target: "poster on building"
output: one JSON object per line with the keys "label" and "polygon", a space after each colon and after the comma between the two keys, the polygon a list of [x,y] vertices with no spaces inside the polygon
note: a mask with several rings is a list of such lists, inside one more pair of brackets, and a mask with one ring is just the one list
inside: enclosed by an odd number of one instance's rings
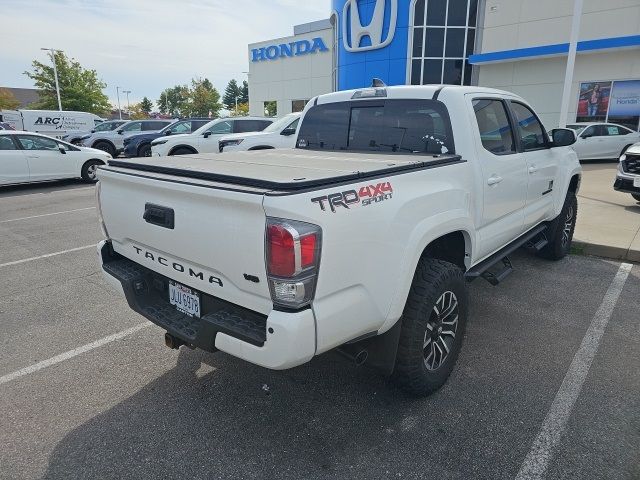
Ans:
{"label": "poster on building", "polygon": [[578,105],[577,117],[578,121],[586,121],[603,120],[606,118],[611,91],[611,87],[612,81],[606,82],[589,82],[581,83]]}
{"label": "poster on building", "polygon": [[615,81],[612,88],[611,99],[609,103],[609,116],[636,116],[640,115],[640,80],[632,80],[630,81]]}

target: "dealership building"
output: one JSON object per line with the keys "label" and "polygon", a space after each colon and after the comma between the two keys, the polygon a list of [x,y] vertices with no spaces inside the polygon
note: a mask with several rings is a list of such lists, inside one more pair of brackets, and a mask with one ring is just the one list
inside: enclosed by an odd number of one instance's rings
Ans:
{"label": "dealership building", "polygon": [[572,29],[578,33],[574,67],[571,71],[567,121],[611,121],[638,130],[640,126],[640,0],[332,0],[327,6],[328,19],[294,27],[292,36],[249,45],[250,114],[264,115],[266,106],[279,115],[301,110],[307,101],[317,95],[334,91],[369,86],[373,78],[379,78],[389,85],[446,83],[460,85],[478,85],[503,89],[521,95],[532,104],[548,129],[559,125],[567,64],[571,65],[569,52]]}

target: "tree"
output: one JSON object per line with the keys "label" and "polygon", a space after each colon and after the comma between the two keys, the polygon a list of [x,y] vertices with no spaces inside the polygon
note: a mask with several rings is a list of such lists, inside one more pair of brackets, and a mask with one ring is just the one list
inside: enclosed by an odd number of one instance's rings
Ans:
{"label": "tree", "polygon": [[[85,69],[74,59],[69,59],[63,52],[57,51],[52,55],[56,64],[59,82],[61,102],[63,110],[83,111],[98,114],[103,114],[110,110],[109,99],[103,92],[107,85],[99,79],[96,70]],[[53,65],[44,63],[34,60],[32,64],[32,71],[23,73],[34,81],[35,86],[39,91],[40,99],[32,105],[33,108],[58,110],[58,105]]]}
{"label": "tree", "polygon": [[238,103],[240,103],[242,96],[242,92],[235,79],[229,81],[224,93],[222,102],[224,106],[227,110],[235,110],[236,101],[236,97],[238,97]]}
{"label": "tree", "polygon": [[264,104],[264,110],[265,116],[269,117],[273,117],[277,115],[277,101],[265,101]]}
{"label": "tree", "polygon": [[192,81],[192,86],[190,96],[191,115],[194,116],[207,117],[211,116],[213,118],[218,117],[219,110],[223,107],[220,103],[220,94],[213,86],[211,82],[206,78],[194,78]]}
{"label": "tree", "polygon": [[249,104],[247,103],[238,103],[238,108],[236,112],[234,108],[234,110],[230,111],[230,116],[248,116],[249,112]]}
{"label": "tree", "polygon": [[160,98],[157,103],[160,112],[164,114],[168,114],[175,117],[190,115],[190,91],[188,85],[178,85],[166,89],[161,93]]}
{"label": "tree", "polygon": [[149,114],[144,110],[143,102],[141,102],[130,106],[129,118],[133,120],[137,120],[149,118]]}
{"label": "tree", "polygon": [[248,104],[249,100],[249,87],[248,82],[244,79],[242,86],[241,88],[240,86],[240,97],[242,97],[238,99],[239,103]]}
{"label": "tree", "polygon": [[20,101],[18,101],[11,91],[5,88],[0,88],[0,109],[6,109],[11,110],[15,109],[20,105]]}
{"label": "tree", "polygon": [[140,108],[140,110],[146,114],[148,117],[151,112],[153,108],[153,104],[151,100],[150,100],[145,96],[139,104]]}

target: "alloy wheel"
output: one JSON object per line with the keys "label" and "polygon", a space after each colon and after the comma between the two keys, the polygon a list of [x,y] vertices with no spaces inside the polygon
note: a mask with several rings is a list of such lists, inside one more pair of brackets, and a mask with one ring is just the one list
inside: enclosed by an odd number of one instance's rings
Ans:
{"label": "alloy wheel", "polygon": [[431,311],[424,336],[423,347],[423,354],[425,367],[430,371],[437,370],[444,362],[452,349],[458,327],[459,309],[458,299],[454,293],[450,291],[446,291],[439,298]]}
{"label": "alloy wheel", "polygon": [[565,218],[562,235],[562,247],[566,247],[569,242],[574,219],[574,210],[572,205],[570,205]]}

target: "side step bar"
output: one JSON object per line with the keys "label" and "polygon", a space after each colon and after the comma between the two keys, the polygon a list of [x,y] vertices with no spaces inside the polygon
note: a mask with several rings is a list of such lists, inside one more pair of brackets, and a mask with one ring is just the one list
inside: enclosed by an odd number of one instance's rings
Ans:
{"label": "side step bar", "polygon": [[[532,248],[538,251],[548,244],[545,234],[548,225],[542,224],[530,230],[512,242],[470,269],[465,274],[465,279],[470,282],[480,277],[485,279],[494,286],[497,285],[514,270],[508,256],[523,245],[530,244]],[[498,271],[494,272],[488,270],[501,263],[502,263]]]}

